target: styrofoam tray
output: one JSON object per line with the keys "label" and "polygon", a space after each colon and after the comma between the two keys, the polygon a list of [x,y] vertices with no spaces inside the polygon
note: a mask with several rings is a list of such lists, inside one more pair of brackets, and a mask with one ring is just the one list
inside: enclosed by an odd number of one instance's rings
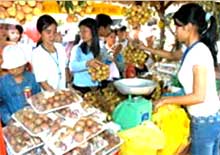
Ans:
{"label": "styrofoam tray", "polygon": [[114,155],[118,150],[119,152],[120,147],[123,143],[124,142],[121,138],[120,141],[117,145],[116,145],[110,149],[106,151],[104,151],[103,155]]}
{"label": "styrofoam tray", "polygon": [[[69,136],[66,140],[67,145],[67,149],[63,150],[62,149],[57,147],[54,145],[54,141],[57,140],[57,137],[52,136],[45,134],[41,134],[40,136],[43,141],[47,147],[51,150],[52,150],[55,155],[61,155],[66,153],[72,150],[76,147],[79,146],[84,143],[96,136],[103,132],[105,129],[103,125],[102,124],[102,128],[94,134],[90,135],[90,136],[86,138],[85,137],[83,141],[79,143],[75,141],[71,141],[70,143],[70,138]],[[60,132],[62,132],[61,130]]]}
{"label": "styrofoam tray", "polygon": [[[108,145],[108,143],[105,139],[104,142],[104,144],[102,146],[97,149],[93,151],[92,155],[96,155],[96,153],[100,152],[102,150]],[[91,143],[92,147],[94,146],[92,145]]]}
{"label": "styrofoam tray", "polygon": [[[15,152],[11,145],[10,144],[8,140],[5,136],[4,134],[3,137],[5,141],[6,142],[8,155],[22,155],[32,150],[33,149],[37,148],[43,145],[44,143],[43,142],[39,144],[35,145],[25,148],[22,149],[19,153]],[[21,124],[16,123],[16,126],[19,128],[23,128],[19,125]]]}
{"label": "styrofoam tray", "polygon": [[[13,118],[19,125],[20,126],[32,136],[40,136],[41,134],[49,131],[49,127],[47,130],[41,131],[37,133],[32,132],[29,128],[24,125],[23,122],[20,121],[16,116],[17,113],[26,113],[31,112],[35,114],[36,114],[32,108],[33,107],[27,106],[29,107],[26,107],[16,113],[15,112],[12,116],[12,120]],[[56,118],[55,115],[53,113],[49,113],[49,114],[46,115],[46,114],[37,114],[40,115],[45,115],[46,118],[47,116],[48,118],[51,122],[52,123],[55,119],[56,121],[57,116]],[[33,121],[35,121],[34,119]]]}
{"label": "styrofoam tray", "polygon": [[[61,117],[68,121],[72,124],[76,124],[74,122],[78,121],[79,119],[79,118],[91,115],[97,110],[94,108],[89,108],[86,110],[82,108],[81,104],[76,104],[72,105],[66,109],[73,112],[76,111],[77,115],[77,117],[75,118],[69,117],[62,114],[61,112],[57,111],[56,114]],[[71,123],[72,122],[74,123]]]}
{"label": "styrofoam tray", "polygon": [[36,134],[34,133],[24,125],[22,125],[24,124],[20,122],[15,116],[16,115],[12,115],[12,117],[24,130],[28,132],[31,136],[38,137],[42,134],[44,134],[46,131],[46,134],[49,130],[49,129],[38,133]]}
{"label": "styrofoam tray", "polygon": [[77,102],[73,102],[69,104],[54,108],[43,111],[42,111],[38,109],[32,104],[32,100],[30,99],[27,100],[28,102],[36,113],[43,114],[45,114],[59,110],[69,107],[72,105],[78,104],[82,102],[83,101],[82,97],[77,94],[76,94],[79,99]]}

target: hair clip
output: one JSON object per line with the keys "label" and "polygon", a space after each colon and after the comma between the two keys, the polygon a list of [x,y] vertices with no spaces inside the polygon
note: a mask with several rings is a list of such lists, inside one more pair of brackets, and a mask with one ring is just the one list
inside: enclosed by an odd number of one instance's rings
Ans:
{"label": "hair clip", "polygon": [[208,12],[206,12],[205,19],[207,23],[210,19],[212,15],[212,13]]}

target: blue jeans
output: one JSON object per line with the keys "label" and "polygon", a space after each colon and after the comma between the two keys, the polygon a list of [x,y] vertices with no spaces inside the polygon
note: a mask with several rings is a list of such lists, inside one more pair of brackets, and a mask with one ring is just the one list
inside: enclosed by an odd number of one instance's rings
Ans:
{"label": "blue jeans", "polygon": [[191,141],[192,139],[191,148],[191,154],[189,155],[218,155],[220,154],[219,150],[220,136],[220,112],[217,113],[211,116],[205,117],[191,117]]}

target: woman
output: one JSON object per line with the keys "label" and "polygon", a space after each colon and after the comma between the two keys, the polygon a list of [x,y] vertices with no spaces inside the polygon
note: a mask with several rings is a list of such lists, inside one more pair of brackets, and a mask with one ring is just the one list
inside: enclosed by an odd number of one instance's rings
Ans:
{"label": "woman", "polygon": [[57,33],[57,23],[54,18],[48,15],[43,15],[38,19],[37,24],[37,29],[40,34],[41,34],[41,38],[36,49],[34,49],[32,57],[32,64],[34,73],[36,77],[37,82],[39,82],[41,86],[42,89],[46,91],[50,91],[56,89],[62,89],[66,88],[66,74],[68,71],[66,68],[67,60],[66,53],[64,47],[59,43],[55,43],[55,41]]}
{"label": "woman", "polygon": [[184,96],[173,97],[169,97],[163,98],[155,102],[155,107],[157,108],[163,105],[168,104],[177,104],[186,106],[188,112],[191,119],[191,155],[219,155],[218,146],[220,134],[220,103],[219,99],[217,95],[215,81],[215,70],[214,68],[217,63],[216,55],[217,53],[215,46],[216,40],[216,22],[214,17],[208,13],[205,12],[202,7],[197,4],[191,3],[183,5],[174,15],[173,18],[176,25],[176,31],[177,39],[185,44],[187,48],[183,55],[181,63],[181,67],[179,71],[178,76],[179,80],[183,86],[185,92]]}
{"label": "woman", "polygon": [[98,81],[93,81],[88,71],[88,68],[91,67],[97,68],[99,66],[100,62],[100,61],[96,59],[98,58],[100,54],[99,37],[98,38],[97,24],[95,20],[91,18],[87,18],[79,22],[80,35],[82,42],[81,44],[74,46],[71,52],[69,67],[73,74],[74,79],[73,80],[73,87],[83,93],[90,91],[92,87],[95,87],[99,85]]}
{"label": "woman", "polygon": [[105,38],[106,42],[105,45],[104,52],[107,51],[107,58],[109,57],[111,59],[106,62],[110,61],[109,68],[110,66],[110,73],[109,80],[111,80],[115,78],[119,78],[120,76],[119,72],[120,72],[122,76],[124,69],[124,62],[122,54],[120,53],[122,49],[122,44],[118,43],[116,43],[116,40],[117,34],[115,30],[111,30],[107,37]]}

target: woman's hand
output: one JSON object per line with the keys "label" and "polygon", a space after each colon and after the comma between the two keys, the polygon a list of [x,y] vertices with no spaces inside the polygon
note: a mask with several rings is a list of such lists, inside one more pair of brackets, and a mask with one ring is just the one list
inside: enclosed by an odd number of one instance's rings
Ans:
{"label": "woman's hand", "polygon": [[166,104],[165,102],[165,98],[162,98],[153,102],[154,106],[154,111],[157,111],[159,107],[160,107]]}
{"label": "woman's hand", "polygon": [[92,59],[88,61],[87,61],[86,65],[89,67],[97,68],[98,67],[103,63],[96,59]]}
{"label": "woman's hand", "polygon": [[120,50],[121,51],[123,46],[121,45],[123,44],[118,44],[116,45],[112,48],[114,56],[116,56],[119,52],[120,54]]}

